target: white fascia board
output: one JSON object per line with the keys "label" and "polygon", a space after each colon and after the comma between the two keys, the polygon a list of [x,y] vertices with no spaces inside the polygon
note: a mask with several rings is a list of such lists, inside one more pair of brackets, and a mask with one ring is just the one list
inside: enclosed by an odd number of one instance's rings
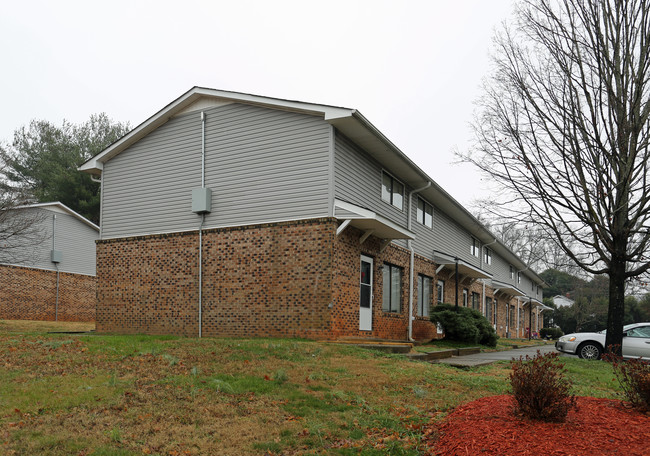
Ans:
{"label": "white fascia board", "polygon": [[452,266],[454,270],[457,262],[459,269],[459,273],[466,275],[466,276],[478,279],[491,279],[493,275],[456,257],[442,252],[434,251],[433,261],[437,264],[447,266],[447,267]]}
{"label": "white fascia board", "polygon": [[492,278],[492,288],[502,290],[506,293],[512,296],[525,296],[525,293],[520,290],[515,286],[506,282],[499,281]]}
{"label": "white fascia board", "polygon": [[240,93],[198,87],[194,87],[169,104],[114,143],[81,165],[77,170],[93,174],[101,174],[105,162],[121,152],[125,149],[168,121],[173,116],[203,97],[211,97],[236,102],[315,115],[323,116],[325,120],[351,116],[355,111],[351,109],[324,105],[313,104]]}
{"label": "white fascia board", "polygon": [[55,209],[54,212],[61,212],[66,213],[70,215],[99,232],[100,228],[92,222],[60,202],[49,202],[45,203],[37,203],[19,206],[18,206],[13,209],[25,209],[34,208]]}

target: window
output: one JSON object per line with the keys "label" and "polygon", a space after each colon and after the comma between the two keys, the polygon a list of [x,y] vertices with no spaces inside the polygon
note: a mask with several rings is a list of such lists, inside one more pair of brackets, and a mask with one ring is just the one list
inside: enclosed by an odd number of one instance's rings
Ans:
{"label": "window", "polygon": [[389,174],[383,173],[382,176],[382,199],[387,202],[400,209],[404,208],[403,207],[403,203],[404,185],[395,179]]}
{"label": "window", "polygon": [[496,298],[494,300],[494,323],[495,327],[497,325],[498,317],[498,302]]}
{"label": "window", "polygon": [[521,272],[517,272],[517,283],[520,284],[521,282]]}
{"label": "window", "polygon": [[511,265],[509,266],[510,270],[510,279],[513,280],[514,280],[515,276],[515,272],[513,266]]}
{"label": "window", "polygon": [[383,271],[383,304],[382,308],[384,312],[392,312],[399,313],[401,310],[401,293],[402,269],[396,266],[388,264],[384,264]]}
{"label": "window", "polygon": [[508,324],[509,326],[509,330],[511,331],[514,326],[516,326],[515,306],[511,305],[510,308],[510,312]]}
{"label": "window", "polygon": [[417,211],[417,221],[422,224],[430,228],[433,228],[433,207],[421,198],[418,198]]}
{"label": "window", "polygon": [[493,319],[493,308],[492,299],[488,297],[486,299],[486,304],[485,315],[487,320],[492,323]]}
{"label": "window", "polygon": [[488,265],[491,265],[492,263],[492,253],[490,249],[489,248],[485,248],[484,253],[484,263]]}
{"label": "window", "polygon": [[463,305],[464,307],[468,307],[468,299],[469,293],[468,289],[463,289],[462,294],[463,301]]}
{"label": "window", "polygon": [[471,295],[472,307],[473,309],[480,310],[480,297],[478,293],[474,292],[472,292]]}
{"label": "window", "polygon": [[478,258],[479,258],[479,241],[476,239],[472,237],[471,242],[470,252],[471,254],[472,255]]}
{"label": "window", "polygon": [[440,304],[444,302],[444,281],[438,279],[437,284],[437,303]]}
{"label": "window", "polygon": [[418,275],[418,294],[417,315],[422,316],[429,317],[429,308],[431,304],[432,292],[432,278],[422,275]]}
{"label": "window", "polygon": [[650,326],[641,326],[628,330],[625,335],[629,337],[642,338],[650,338]]}

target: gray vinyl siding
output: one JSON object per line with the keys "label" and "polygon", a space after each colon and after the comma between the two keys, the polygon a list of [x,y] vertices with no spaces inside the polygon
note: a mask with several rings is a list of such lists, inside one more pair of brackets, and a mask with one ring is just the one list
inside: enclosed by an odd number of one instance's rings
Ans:
{"label": "gray vinyl siding", "polygon": [[56,227],[55,240],[56,250],[62,251],[62,260],[59,266],[60,271],[65,272],[77,273],[94,276],[96,273],[96,246],[95,242],[99,237],[98,231],[89,226],[72,216],[64,214],[57,214],[56,219]]}
{"label": "gray vinyl siding", "polygon": [[437,214],[435,206],[433,212],[433,223],[434,229],[428,227],[417,220],[417,212],[418,196],[414,195],[412,199],[411,214],[412,212],[412,223],[411,227],[416,236],[415,240],[413,242],[413,246],[415,253],[424,257],[432,260],[434,255],[434,250],[433,246],[436,245],[436,240],[437,234],[434,230],[436,226],[436,218]]}
{"label": "gray vinyl siding", "polygon": [[38,229],[33,231],[29,239],[19,238],[13,242],[21,247],[15,252],[15,257],[18,261],[5,261],[10,264],[41,269],[56,270],[55,264],[51,262],[53,223],[52,217],[56,214],[55,235],[55,249],[62,252],[62,260],[58,265],[61,272],[95,275],[96,258],[95,243],[99,236],[96,230],[70,215],[52,211],[44,208],[27,209],[30,218],[34,213],[38,214],[37,219]]}
{"label": "gray vinyl siding", "polygon": [[[329,126],[322,118],[240,104],[231,104],[206,110],[206,186],[212,189],[212,212],[206,215],[205,228],[232,226],[328,216],[329,154]],[[191,190],[201,186],[201,112],[191,112],[172,119],[106,163],[103,172],[102,238],[194,230],[198,229],[200,218],[191,211]]]}
{"label": "gray vinyl siding", "polygon": [[493,263],[492,268],[488,271],[493,274],[493,279],[510,284],[516,286],[516,276],[514,280],[510,278],[510,270],[509,268],[510,264],[500,256],[493,252]]}
{"label": "gray vinyl siding", "polygon": [[[404,228],[407,228],[407,209],[409,188],[405,186],[404,197],[404,206],[402,210],[381,199],[382,173],[383,169],[380,164],[341,135],[337,134],[335,140],[335,196],[339,199],[362,207],[372,211],[388,219]],[[405,246],[405,241],[393,241],[400,246]],[[399,180],[399,176],[394,175],[395,178]],[[391,170],[383,170],[389,173]]]}
{"label": "gray vinyl siding", "polygon": [[456,256],[460,259],[476,267],[482,267],[481,259],[471,255],[470,248],[472,240],[472,236],[456,222],[439,209],[438,207],[434,206],[434,218],[433,222],[435,235],[432,249],[445,253]]}

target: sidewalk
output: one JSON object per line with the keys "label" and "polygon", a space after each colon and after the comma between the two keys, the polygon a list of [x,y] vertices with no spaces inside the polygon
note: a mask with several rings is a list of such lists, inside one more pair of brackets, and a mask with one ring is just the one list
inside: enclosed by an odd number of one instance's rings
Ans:
{"label": "sidewalk", "polygon": [[497,361],[518,359],[527,355],[533,357],[537,355],[538,349],[542,355],[556,350],[554,345],[550,343],[548,344],[528,347],[509,350],[492,352],[487,352],[469,355],[454,357],[432,361],[436,363],[450,365],[456,367],[472,367],[490,364]]}

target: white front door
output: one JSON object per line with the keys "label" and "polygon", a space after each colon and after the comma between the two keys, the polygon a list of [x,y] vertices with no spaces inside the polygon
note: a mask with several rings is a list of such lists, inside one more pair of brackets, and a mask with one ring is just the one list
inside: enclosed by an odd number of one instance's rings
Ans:
{"label": "white front door", "polygon": [[373,259],[362,255],[360,265],[360,296],[359,319],[359,330],[369,331],[372,330],[372,305],[373,295],[372,291],[373,275]]}

